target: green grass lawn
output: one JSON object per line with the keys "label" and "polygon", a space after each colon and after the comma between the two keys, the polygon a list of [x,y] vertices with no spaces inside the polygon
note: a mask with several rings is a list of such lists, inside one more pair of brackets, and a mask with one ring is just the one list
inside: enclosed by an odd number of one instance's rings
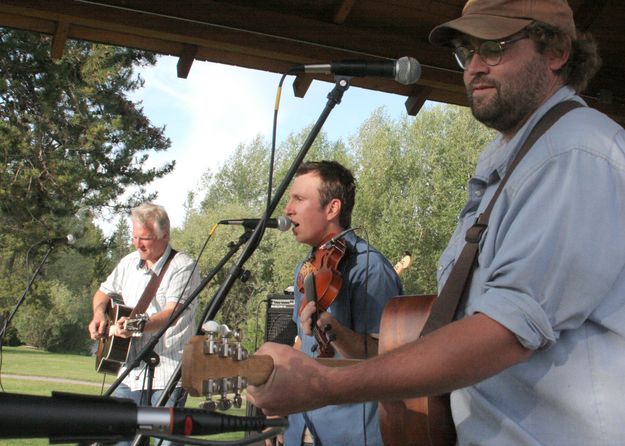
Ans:
{"label": "green grass lawn", "polygon": [[[1,382],[4,392],[35,395],[50,396],[52,391],[66,392],[90,395],[101,395],[103,379],[106,376],[104,392],[116,377],[101,374],[95,371],[95,358],[87,356],[49,353],[26,347],[3,347],[2,354]],[[47,439],[0,439],[0,446],[37,446],[50,444]],[[243,438],[243,433],[232,433],[230,434],[216,435],[204,438],[214,440],[231,440]],[[186,407],[197,408],[203,399],[198,397],[188,397]],[[245,415],[245,406],[240,409],[233,408],[226,413],[235,416]],[[85,383],[71,383],[48,380],[46,378],[69,379]],[[20,375],[25,378],[13,377],[7,377],[7,375]],[[41,379],[32,379],[32,377],[41,377]]]}
{"label": "green grass lawn", "polygon": [[[101,383],[105,375],[95,372],[95,358],[90,356],[85,356],[66,354],[54,354],[27,347],[3,347],[2,352],[2,374],[28,375],[72,379]],[[114,381],[114,377],[107,376],[107,381],[109,384]]]}

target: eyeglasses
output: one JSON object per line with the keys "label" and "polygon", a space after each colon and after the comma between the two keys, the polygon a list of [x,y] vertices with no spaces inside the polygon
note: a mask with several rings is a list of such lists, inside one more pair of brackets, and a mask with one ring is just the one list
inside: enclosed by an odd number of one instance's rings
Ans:
{"label": "eyeglasses", "polygon": [[155,236],[149,237],[139,237],[133,236],[132,239],[133,242],[139,242],[139,241],[143,242],[147,242],[154,241],[158,239],[159,238]]}
{"label": "eyeglasses", "polygon": [[458,46],[454,51],[454,57],[459,66],[464,70],[470,64],[473,57],[477,52],[483,62],[490,66],[496,66],[501,62],[506,46],[510,44],[529,37],[525,34],[503,41],[485,41],[480,44],[477,50],[475,49],[470,49],[463,46]]}

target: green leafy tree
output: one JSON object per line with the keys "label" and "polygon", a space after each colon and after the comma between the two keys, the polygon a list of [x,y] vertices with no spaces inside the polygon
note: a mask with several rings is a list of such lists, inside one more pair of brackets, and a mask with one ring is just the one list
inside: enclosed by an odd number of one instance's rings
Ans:
{"label": "green leafy tree", "polygon": [[394,262],[399,260],[405,251],[411,251],[414,259],[413,266],[402,275],[405,291],[411,294],[436,292],[436,263],[455,226],[459,212],[466,199],[466,184],[474,168],[479,151],[493,136],[493,132],[476,122],[467,108],[452,106],[437,106],[422,110],[416,118],[406,118],[397,123],[390,120],[383,110],[378,110],[362,125],[358,134],[352,141],[358,160],[358,191],[353,224],[367,228],[371,242]]}
{"label": "green leafy tree", "polygon": [[91,312],[90,304],[86,306],[83,296],[78,295],[56,280],[42,281],[35,286],[28,302],[24,304],[25,310],[18,312],[14,320],[20,339],[32,346],[56,352],[89,353],[91,343],[87,335],[86,322],[90,320]]}
{"label": "green leafy tree", "polygon": [[[154,54],[124,48],[92,44],[82,41],[67,41],[61,60],[51,60],[50,55],[51,38],[45,35],[0,28],[0,266],[0,310],[6,315],[14,306],[33,272],[31,266],[41,259],[41,249],[28,251],[36,242],[68,233],[74,234],[78,241],[73,249],[54,249],[35,281],[35,287],[16,318],[22,318],[19,335],[39,345],[43,345],[31,331],[38,330],[50,339],[48,347],[84,349],[81,342],[75,343],[72,339],[58,340],[67,333],[62,328],[50,333],[38,323],[31,328],[22,320],[43,321],[46,311],[58,318],[71,318],[89,307],[92,292],[129,244],[116,238],[108,242],[93,224],[94,217],[104,210],[118,213],[153,197],[145,193],[146,184],[171,172],[174,162],[148,168],[147,162],[151,152],[166,151],[171,143],[164,135],[164,129],[153,126],[138,105],[127,99],[127,94],[143,86],[143,81],[135,72],[135,68],[156,63]],[[90,317],[88,313],[81,321],[80,334]],[[16,340],[16,329],[10,327],[11,340]],[[66,293],[71,294],[72,300],[60,299]],[[112,252],[107,251],[112,241]],[[76,307],[69,311],[70,303]]]}
{"label": "green leafy tree", "polygon": [[128,217],[124,215],[119,218],[114,232],[111,237],[110,251],[111,253],[111,263],[115,266],[119,261],[133,250],[130,237],[130,229],[128,221]]}
{"label": "green leafy tree", "polygon": [[[152,126],[140,108],[127,98],[127,93],[141,87],[143,82],[134,72],[134,67],[155,63],[155,55],[125,48],[91,44],[83,41],[67,41],[61,60],[52,60],[49,55],[51,40],[49,36],[0,28],[0,150],[3,166],[0,170],[0,226],[3,234],[14,234],[29,244],[45,235],[63,233],[60,223],[65,218],[74,216],[80,209],[100,210],[105,206],[115,210],[132,206],[147,198],[143,186],[171,171],[174,162],[155,168],[147,168],[146,163],[150,151],[165,151],[171,144],[163,133],[163,129]],[[131,187],[136,188],[133,195],[121,205],[116,200]]]}
{"label": "green leafy tree", "polygon": [[[10,325],[11,342],[15,343],[19,341],[50,350],[83,353],[87,353],[90,344],[85,328],[91,317],[91,298],[102,277],[109,272],[112,266],[111,257],[99,245],[103,238],[101,230],[93,224],[90,213],[79,213],[77,220],[72,218],[72,233],[80,235],[73,246],[57,246],[53,248],[47,261],[34,279],[33,285],[27,294]],[[50,247],[46,244],[36,244],[28,251],[28,261],[22,268],[15,268],[15,273],[4,280],[9,292],[0,297],[5,314],[9,314],[16,306],[37,266],[41,263]],[[11,279],[18,276],[19,280]]]}

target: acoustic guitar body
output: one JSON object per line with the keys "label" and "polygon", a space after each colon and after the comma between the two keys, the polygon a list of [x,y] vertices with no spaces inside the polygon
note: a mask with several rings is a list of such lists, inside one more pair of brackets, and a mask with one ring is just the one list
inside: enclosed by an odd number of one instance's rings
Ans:
{"label": "acoustic guitar body", "polygon": [[[116,374],[127,359],[129,351],[131,339],[117,336],[106,336],[99,339],[98,348],[96,354],[96,371],[101,373]],[[108,333],[108,327],[112,324],[116,323],[119,318],[123,317],[127,317],[131,314],[132,308],[124,305],[113,303],[112,300],[107,311],[106,333]]]}
{"label": "acoustic guitar body", "polygon": [[[455,446],[456,436],[455,429],[449,405],[449,394],[441,396],[405,399],[406,400],[384,401],[379,403],[380,428],[385,446]],[[392,298],[386,306],[382,317],[380,329],[379,350],[380,354],[394,349],[418,339],[428,317],[436,295],[424,295],[420,296],[401,296]]]}

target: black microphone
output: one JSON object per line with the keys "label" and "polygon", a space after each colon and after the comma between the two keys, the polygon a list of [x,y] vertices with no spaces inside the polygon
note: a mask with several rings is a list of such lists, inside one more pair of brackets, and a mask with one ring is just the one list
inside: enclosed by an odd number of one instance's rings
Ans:
{"label": "black microphone", "polygon": [[47,437],[61,443],[92,440],[109,441],[119,441],[131,438],[136,434],[155,435],[208,435],[228,432],[247,431],[260,431],[269,427],[285,427],[288,422],[284,419],[267,419],[263,417],[243,417],[219,414],[199,409],[193,409],[137,406],[132,400],[119,398],[103,397],[56,392],[52,392],[52,397],[48,397],[7,393],[0,393],[0,438],[42,438]]}
{"label": "black microphone", "polygon": [[406,85],[416,83],[419,79],[421,75],[421,66],[417,60],[411,57],[402,57],[396,60],[378,61],[352,61],[334,62],[327,64],[315,64],[299,65],[290,69],[288,73],[309,73],[332,74],[348,76],[355,76],[359,77],[372,76],[391,78],[398,82]]}
{"label": "black microphone", "polygon": [[[272,228],[277,229],[281,231],[287,231],[291,226],[291,220],[284,216],[279,216],[276,218],[271,218],[267,220],[266,225],[267,228]],[[250,219],[235,219],[223,220],[219,222],[219,224],[230,225],[241,225],[247,228],[255,228],[258,224],[261,219],[257,218]]]}

